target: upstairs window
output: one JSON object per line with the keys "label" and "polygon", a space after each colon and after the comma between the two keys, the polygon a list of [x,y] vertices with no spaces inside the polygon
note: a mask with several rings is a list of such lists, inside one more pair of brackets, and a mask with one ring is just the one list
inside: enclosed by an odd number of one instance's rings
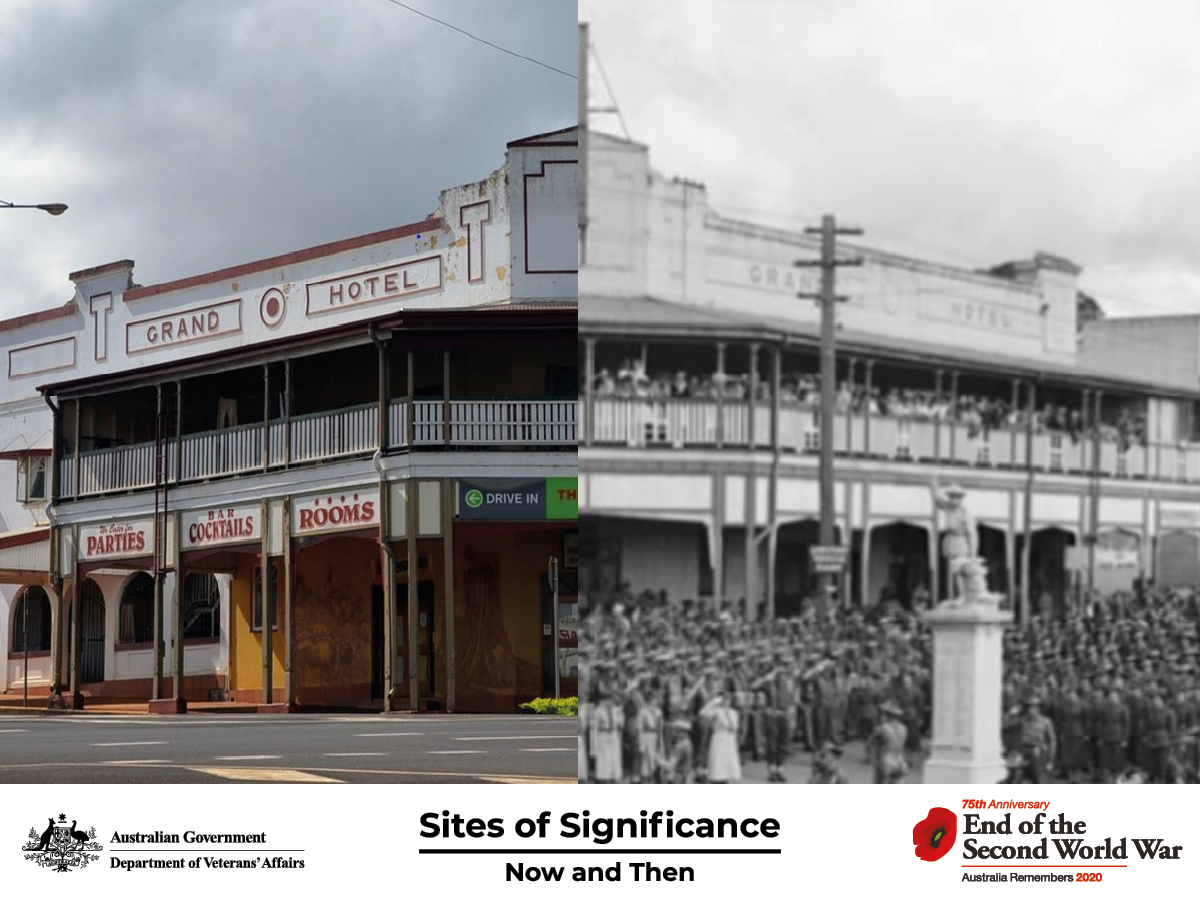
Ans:
{"label": "upstairs window", "polygon": [[37,455],[35,456],[24,456],[17,461],[18,470],[17,477],[17,501],[21,503],[43,502],[47,499],[48,487],[48,477],[49,455]]}

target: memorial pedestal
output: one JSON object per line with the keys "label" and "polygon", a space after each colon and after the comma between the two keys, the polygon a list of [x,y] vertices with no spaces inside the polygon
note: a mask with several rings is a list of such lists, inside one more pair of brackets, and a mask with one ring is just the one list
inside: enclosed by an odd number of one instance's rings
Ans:
{"label": "memorial pedestal", "polygon": [[932,629],[934,638],[932,738],[930,755],[925,764],[923,782],[928,783],[957,784],[996,784],[1006,776],[1001,739],[1002,661],[1003,631],[1013,618],[1010,612],[1000,610],[992,603],[944,602],[923,616]]}

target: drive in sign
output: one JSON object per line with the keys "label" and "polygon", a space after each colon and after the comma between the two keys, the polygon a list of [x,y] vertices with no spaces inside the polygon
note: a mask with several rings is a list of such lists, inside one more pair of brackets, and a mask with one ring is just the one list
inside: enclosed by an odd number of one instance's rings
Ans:
{"label": "drive in sign", "polygon": [[531,480],[459,481],[459,518],[464,519],[502,519],[541,520],[545,518],[546,502],[546,487],[544,479]]}

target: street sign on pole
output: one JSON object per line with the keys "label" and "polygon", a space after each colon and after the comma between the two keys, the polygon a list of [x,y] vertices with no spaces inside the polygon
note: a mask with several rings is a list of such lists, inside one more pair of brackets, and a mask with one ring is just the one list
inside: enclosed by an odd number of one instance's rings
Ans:
{"label": "street sign on pole", "polygon": [[840,573],[844,571],[849,555],[850,547],[843,545],[812,545],[809,549],[815,572],[819,574]]}
{"label": "street sign on pole", "polygon": [[559,597],[558,558],[552,556],[549,560],[549,580],[552,593],[552,615],[554,683],[555,696],[556,700],[560,698],[560,670],[561,666],[559,646],[560,642],[559,627]]}

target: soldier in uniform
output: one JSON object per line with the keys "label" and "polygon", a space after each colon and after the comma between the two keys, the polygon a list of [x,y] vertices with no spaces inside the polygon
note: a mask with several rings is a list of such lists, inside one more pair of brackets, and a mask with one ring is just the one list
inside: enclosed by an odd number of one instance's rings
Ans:
{"label": "soldier in uniform", "polygon": [[908,764],[904,749],[907,738],[907,730],[902,722],[903,712],[893,701],[888,700],[880,705],[879,710],[884,717],[883,721],[877,726],[868,739],[867,746],[868,755],[872,765],[875,783],[897,783],[908,772]]}
{"label": "soldier in uniform", "polygon": [[1099,776],[1105,782],[1109,782],[1125,770],[1128,764],[1127,749],[1131,731],[1130,713],[1115,683],[1110,686],[1108,695],[1098,708],[1096,738]]}
{"label": "soldier in uniform", "polygon": [[1175,741],[1176,722],[1174,713],[1165,703],[1161,693],[1154,691],[1148,698],[1143,715],[1144,730],[1143,735],[1144,751],[1147,763],[1145,767],[1152,783],[1171,783],[1171,759]]}
{"label": "soldier in uniform", "polygon": [[1085,729],[1085,708],[1084,703],[1074,686],[1068,686],[1057,705],[1057,721],[1056,730],[1059,741],[1059,752],[1057,763],[1060,770],[1070,781],[1077,781],[1080,775],[1089,768]]}
{"label": "soldier in uniform", "polygon": [[767,764],[769,782],[780,783],[787,781],[782,770],[787,758],[790,741],[790,720],[788,707],[791,697],[786,674],[782,669],[776,669],[767,673],[756,685],[756,693],[763,697],[760,719],[763,730],[765,756]]}
{"label": "soldier in uniform", "polygon": [[1031,783],[1043,783],[1052,769],[1056,754],[1056,738],[1053,726],[1049,719],[1040,713],[1040,700],[1035,696],[1030,696],[1025,703],[1025,711],[1020,728],[1020,751],[1024,761],[1024,781]]}

